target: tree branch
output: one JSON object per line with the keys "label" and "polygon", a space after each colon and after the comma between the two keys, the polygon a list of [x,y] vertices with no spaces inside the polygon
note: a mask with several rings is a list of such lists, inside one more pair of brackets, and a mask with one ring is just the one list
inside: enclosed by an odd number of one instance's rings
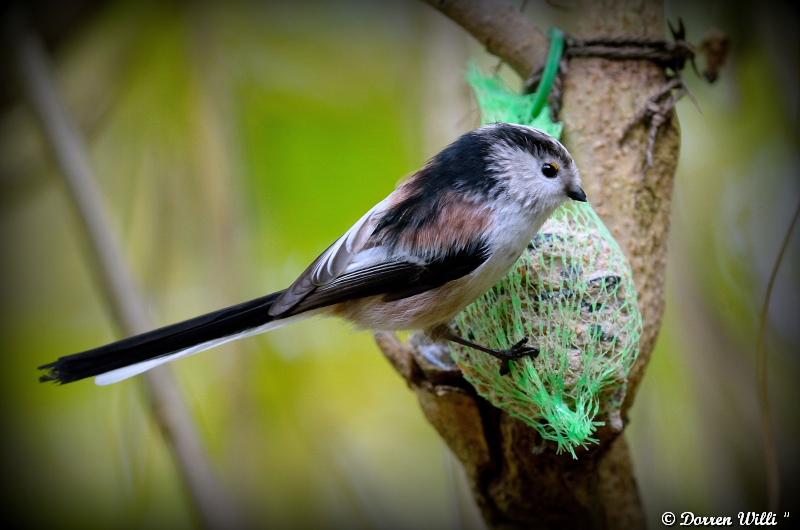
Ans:
{"label": "tree branch", "polygon": [[[598,431],[599,444],[578,452],[578,460],[557,453],[533,429],[482,400],[453,367],[438,368],[447,354],[437,354],[423,337],[416,336],[408,347],[383,337],[378,343],[417,394],[424,413],[463,465],[476,501],[491,528],[640,528],[646,525],[626,441],[621,433],[628,410],[655,343],[663,311],[664,275],[672,184],[680,147],[676,118],[672,113],[655,140],[652,168],[643,176],[648,140],[642,126],[634,128],[622,147],[617,140],[647,99],[665,84],[664,70],[649,61],[572,58],[565,77],[561,116],[565,126],[564,140],[582,172],[589,198],[630,259],[644,320],[640,354],[629,377],[628,397],[619,422],[609,422]],[[542,66],[549,42],[514,5],[504,1],[457,0],[447,1],[425,0],[468,31],[524,78]],[[574,8],[580,17],[576,33],[583,37],[663,38],[663,6],[660,0],[583,0]],[[440,355],[438,364],[429,362],[431,355]]]}
{"label": "tree branch", "polygon": [[[127,336],[151,330],[145,309],[114,233],[88,160],[86,147],[58,93],[47,56],[39,37],[26,27],[23,15],[14,13],[6,19],[5,32],[20,85],[41,127],[45,138],[57,162],[89,248],[89,260],[116,325]],[[175,463],[203,524],[209,528],[219,529],[235,527],[238,520],[232,504],[214,476],[195,424],[170,370],[164,367],[148,373],[145,378],[145,388],[151,411],[175,459]]]}

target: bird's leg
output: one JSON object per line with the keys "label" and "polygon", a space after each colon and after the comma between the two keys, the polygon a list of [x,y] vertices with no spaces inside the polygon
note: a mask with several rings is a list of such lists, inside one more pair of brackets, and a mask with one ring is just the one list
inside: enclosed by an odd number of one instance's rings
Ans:
{"label": "bird's leg", "polygon": [[439,326],[433,330],[433,336],[463,345],[491,355],[501,361],[501,367],[500,371],[501,375],[505,375],[510,372],[509,361],[519,359],[528,356],[534,359],[539,353],[539,349],[535,347],[525,346],[529,338],[525,337],[509,348],[505,349],[495,349],[484,346],[460,337],[447,326]]}

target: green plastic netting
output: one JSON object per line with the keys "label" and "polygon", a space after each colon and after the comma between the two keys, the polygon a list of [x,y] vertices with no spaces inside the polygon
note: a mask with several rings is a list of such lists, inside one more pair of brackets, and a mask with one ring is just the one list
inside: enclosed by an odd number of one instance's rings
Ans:
{"label": "green plastic netting", "polygon": [[[541,351],[537,358],[512,361],[509,375],[500,375],[500,361],[487,354],[459,346],[452,346],[453,356],[466,378],[484,398],[537,430],[543,438],[557,443],[557,452],[568,451],[575,458],[575,448],[596,441],[592,434],[608,420],[621,424],[619,410],[625,395],[627,376],[637,356],[642,323],[631,271],[623,251],[590,205],[572,202],[558,209],[542,228],[505,278],[456,317],[454,324],[458,332],[475,342],[496,348],[508,348],[524,336]],[[531,125],[560,138],[562,125],[552,120],[547,106],[535,117],[530,117],[535,95],[522,95],[511,91],[497,78],[483,76],[474,65],[469,68],[468,79],[480,106],[484,123],[500,121]]]}

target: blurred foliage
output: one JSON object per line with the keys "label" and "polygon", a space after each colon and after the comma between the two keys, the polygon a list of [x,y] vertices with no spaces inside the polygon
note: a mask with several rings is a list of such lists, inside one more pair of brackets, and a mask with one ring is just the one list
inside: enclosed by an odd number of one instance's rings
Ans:
{"label": "blurred foliage", "polygon": [[[312,3],[168,4],[117,2],[104,8],[54,56],[66,100],[87,136],[95,169],[155,320],[166,323],[282,288],[339,234],[439,146],[422,145],[423,127],[436,109],[424,106],[429,7],[410,3]],[[720,26],[734,41],[733,59],[717,86],[707,86],[686,73],[703,113],[684,100],[679,109],[684,143],[676,185],[668,284],[668,309],[661,337],[633,412],[629,431],[643,498],[655,524],[662,510],[724,513],[761,508],[765,496],[754,366],[755,322],[769,269],[797,196],[798,94],[796,10],[780,3],[768,11],[718,1],[700,6],[688,2],[669,4],[669,17],[683,16],[694,41],[710,26]],[[340,322],[316,319],[182,361],[175,366],[220,474],[253,520],[264,526],[457,527],[467,524],[449,455],[421,415],[414,397],[373,346],[369,333],[356,333]],[[103,389],[86,382],[59,388],[37,384],[34,367],[57,356],[108,341],[116,336],[83,258],[84,243],[30,114],[21,104],[6,111],[0,122],[0,234],[4,245],[2,344],[3,461],[15,511],[32,525],[93,528],[161,526],[188,527],[194,524],[169,456],[143,408],[136,380]],[[785,491],[796,485],[798,373],[798,237],[795,233],[772,306],[769,335],[771,385]],[[544,28],[551,19],[568,29],[570,12],[534,2],[529,9]],[[478,118],[465,107],[461,130],[474,126]],[[460,77],[464,63],[437,65]],[[474,46],[473,53],[485,63],[494,63]]]}

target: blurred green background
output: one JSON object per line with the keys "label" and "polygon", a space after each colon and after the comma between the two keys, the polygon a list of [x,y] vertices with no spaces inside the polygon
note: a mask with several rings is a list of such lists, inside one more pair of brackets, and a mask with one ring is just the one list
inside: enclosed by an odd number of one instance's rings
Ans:
{"label": "blurred green background", "polygon": [[[406,174],[479,119],[463,80],[468,57],[491,69],[496,63],[465,33],[421,2],[332,2],[169,3],[117,2],[100,7],[53,52],[63,96],[85,135],[106,202],[155,322],[168,323],[284,287],[323,249]],[[732,57],[717,85],[710,86],[685,72],[702,113],[686,99],[678,105],[683,139],[673,207],[666,318],[628,429],[641,491],[653,528],[663,510],[721,514],[764,509],[766,494],[755,370],[756,323],[769,271],[798,199],[798,10],[778,2],[767,8],[717,1],[667,3],[667,17],[685,19],[692,42],[713,26],[733,39]],[[456,463],[419,410],[414,396],[379,353],[370,336],[334,320],[312,320],[181,361],[173,367],[196,417],[216,470],[251,520],[260,526],[481,528]],[[91,275],[77,221],[30,111],[18,101],[7,103],[0,115],[0,236],[2,243],[2,452],[8,509],[35,527],[190,527],[196,525],[171,459],[145,409],[137,380],[100,388],[88,382],[59,387],[36,383],[36,365],[114,339],[116,332]],[[798,263],[800,256],[796,231],[777,283],[767,328],[771,392],[785,500],[790,505],[798,468]],[[569,30],[575,9],[532,0],[525,10],[543,28],[554,22]]]}

